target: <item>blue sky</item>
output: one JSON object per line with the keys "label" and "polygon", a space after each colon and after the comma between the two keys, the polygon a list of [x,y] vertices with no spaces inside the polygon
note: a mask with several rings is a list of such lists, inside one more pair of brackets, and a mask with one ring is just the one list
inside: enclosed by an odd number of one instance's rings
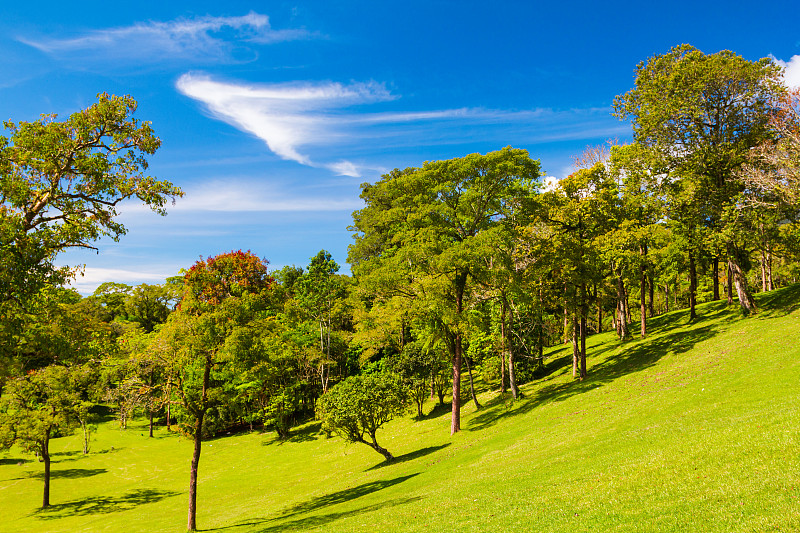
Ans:
{"label": "blue sky", "polygon": [[796,2],[705,2],[687,9],[676,3],[512,2],[429,1],[193,2],[171,1],[101,4],[94,2],[30,2],[3,2],[0,12],[0,119],[33,120],[43,113],[69,114],[91,104],[99,92],[132,95],[140,102],[136,117],[150,121],[164,144],[151,161],[150,173],[182,187],[187,193],[163,218],[132,204],[123,207],[121,218],[130,232],[117,243],[102,240],[97,254],[83,250],[62,254],[63,264],[86,264],[85,275],[75,282],[81,292],[91,292],[100,282],[157,283],[202,257],[245,248],[269,259],[275,269],[287,264],[303,266],[322,248],[329,250],[345,271],[351,212],[360,207],[359,184],[376,180],[387,170],[511,146],[527,149],[549,176],[562,177],[571,171],[571,156],[611,138],[630,140],[630,127],[610,116],[612,98],[631,89],[636,63],[686,42],[708,53],[728,48],[750,60],[770,56],[787,66],[789,82],[800,83],[800,34]]}

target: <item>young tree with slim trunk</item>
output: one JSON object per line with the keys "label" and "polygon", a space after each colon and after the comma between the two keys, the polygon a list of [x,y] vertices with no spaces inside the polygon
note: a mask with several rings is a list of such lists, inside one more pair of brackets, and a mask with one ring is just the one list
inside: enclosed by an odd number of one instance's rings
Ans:
{"label": "young tree with slim trunk", "polygon": [[70,379],[70,369],[60,366],[49,366],[40,370],[31,371],[26,375],[10,380],[6,385],[0,405],[0,449],[7,448],[16,443],[27,451],[36,453],[44,462],[44,482],[42,508],[50,506],[51,458],[49,446],[50,440],[59,434],[70,434],[79,423],[79,411],[81,407],[81,393],[72,386],[77,382]]}
{"label": "young tree with slim trunk", "polygon": [[311,260],[306,272],[301,275],[294,284],[295,298],[304,312],[318,323],[320,353],[319,376],[322,393],[326,392],[329,386],[331,365],[333,364],[331,350],[331,331],[334,312],[337,301],[343,299],[345,295],[345,289],[341,280],[336,275],[340,266],[333,260],[331,254],[325,250],[321,250]]}
{"label": "young tree with slim trunk", "polygon": [[556,188],[541,195],[538,217],[549,227],[549,231],[543,234],[553,242],[558,254],[557,262],[561,265],[559,276],[565,287],[564,297],[572,335],[574,359],[573,372],[583,379],[586,375],[586,341],[588,313],[591,295],[588,288],[600,279],[602,267],[597,239],[615,225],[618,215],[617,187],[603,165],[599,163],[589,169],[583,169],[561,180]]}
{"label": "young tree with slim trunk", "polygon": [[[774,115],[778,98],[786,91],[780,80],[780,68],[767,58],[754,62],[748,61],[728,51],[706,54],[688,45],[673,47],[669,53],[651,58],[637,67],[635,88],[615,99],[616,116],[633,121],[635,140],[660,155],[671,177],[691,181],[701,212],[700,221],[714,233],[725,232],[724,247],[743,310],[748,313],[756,310],[746,284],[746,278],[741,262],[743,236],[723,226],[733,219],[725,213],[736,206],[737,200],[745,185],[739,174],[752,150],[771,136],[770,118]],[[690,263],[696,262],[694,250],[690,250]]]}
{"label": "young tree with slim trunk", "polygon": [[270,310],[269,292],[274,282],[267,270],[267,262],[248,252],[235,251],[199,261],[185,274],[183,297],[176,312],[170,315],[166,324],[158,332],[158,336],[173,354],[167,374],[173,380],[172,386],[188,416],[181,429],[192,437],[194,443],[190,473],[188,530],[196,530],[197,489],[198,472],[206,414],[211,407],[224,400],[224,380],[232,375],[221,372],[225,366],[240,357],[241,339],[255,336],[251,324]]}
{"label": "young tree with slim trunk", "polygon": [[484,155],[474,154],[451,160],[425,163],[422,168],[392,171],[375,184],[363,184],[361,197],[366,203],[365,208],[354,213],[355,244],[350,247],[349,260],[358,281],[375,287],[377,292],[427,300],[426,306],[441,311],[441,320],[448,333],[453,379],[451,434],[460,431],[460,401],[464,311],[471,297],[470,291],[474,270],[482,265],[478,252],[483,233],[501,222],[533,189],[534,182],[539,176],[539,163],[530,159],[527,151],[509,148]]}

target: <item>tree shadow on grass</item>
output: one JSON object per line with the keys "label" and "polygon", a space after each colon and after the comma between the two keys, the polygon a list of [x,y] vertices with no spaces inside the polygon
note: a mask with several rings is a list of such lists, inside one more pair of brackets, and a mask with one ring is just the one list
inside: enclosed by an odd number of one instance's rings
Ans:
{"label": "tree shadow on grass", "polygon": [[291,431],[289,438],[285,441],[296,443],[312,441],[317,440],[320,436],[322,423],[318,421],[318,422],[309,423],[301,427],[294,431]]}
{"label": "tree shadow on grass", "polygon": [[[276,533],[284,531],[305,531],[327,525],[337,520],[375,511],[383,510],[393,506],[403,505],[421,500],[421,497],[410,497],[408,498],[398,498],[359,508],[350,511],[338,512],[293,519],[287,522],[282,522],[256,530],[262,533]],[[272,518],[274,519],[257,518],[224,527],[205,529],[198,529],[198,531],[218,531],[230,529],[246,528],[247,531],[251,531],[253,526],[260,526],[272,522],[280,521],[284,517]]]}
{"label": "tree shadow on grass", "polygon": [[180,494],[179,492],[167,491],[156,489],[138,489],[119,496],[111,496],[91,497],[58,504],[52,504],[46,508],[38,510],[34,514],[38,519],[51,520],[63,518],[67,516],[79,516],[97,514],[105,514],[133,509],[138,506],[159,501]]}
{"label": "tree shadow on grass", "polygon": [[450,402],[442,403],[438,403],[438,399],[437,402],[433,409],[427,414],[426,414],[421,418],[416,417],[412,420],[419,421],[428,420],[440,417],[441,416],[452,411],[452,405]]}
{"label": "tree shadow on grass", "polygon": [[418,501],[420,497],[393,499],[349,511],[295,518],[301,515],[310,513],[359,498],[398,484],[418,475],[414,473],[392,479],[370,482],[348,489],[317,497],[290,507],[274,518],[255,518],[224,527],[206,529],[201,531],[211,531],[258,526],[270,523],[276,523],[259,531],[265,532],[294,531],[302,531],[325,525],[339,519],[360,514]]}
{"label": "tree shadow on grass", "polygon": [[[643,370],[654,365],[667,354],[680,354],[689,351],[698,343],[714,336],[719,332],[719,321],[687,330],[683,328],[677,331],[647,338],[629,346],[618,354],[590,367],[587,378],[581,381],[576,380],[541,386],[524,399],[510,404],[503,401],[495,401],[491,406],[471,419],[468,430],[479,431],[495,424],[502,418],[526,414],[539,405],[560,401],[596,388],[599,384],[613,381],[624,375]],[[563,356],[548,362],[547,376],[572,364],[572,353]],[[720,310],[698,318],[695,325],[727,313],[724,308]],[[611,344],[605,347],[593,350],[587,354],[592,358],[609,350],[616,349],[619,345]]]}
{"label": "tree shadow on grass", "polygon": [[305,502],[300,503],[285,510],[280,517],[274,520],[281,520],[292,517],[296,515],[308,513],[322,508],[346,502],[387,488],[403,482],[418,475],[418,473],[408,475],[399,477],[393,479],[370,482],[352,488],[313,498]]}
{"label": "tree shadow on grass", "polygon": [[30,459],[20,458],[8,458],[6,459],[0,459],[0,466],[5,465],[17,465],[27,463],[31,461]]}
{"label": "tree shadow on grass", "polygon": [[[51,479],[75,479],[91,477],[106,473],[108,469],[101,468],[96,469],[52,469],[50,475]],[[44,471],[39,471],[37,472],[29,472],[26,478],[17,478],[20,479],[28,479],[33,478],[44,479]]]}
{"label": "tree shadow on grass", "polygon": [[384,461],[372,467],[367,469],[367,471],[371,471],[376,470],[390,466],[409,461],[425,456],[449,446],[452,443],[447,443],[437,446],[431,446],[401,455],[396,457],[391,461]]}
{"label": "tree shadow on grass", "polygon": [[275,533],[285,531],[306,531],[310,529],[323,526],[340,519],[365,513],[376,511],[384,510],[390,507],[412,503],[421,500],[421,497],[410,497],[408,498],[400,498],[382,502],[350,511],[311,516],[280,523],[260,530],[260,533]]}
{"label": "tree shadow on grass", "polygon": [[761,311],[755,317],[772,318],[777,318],[786,316],[800,309],[800,283],[798,283],[784,288],[756,295],[757,304]]}

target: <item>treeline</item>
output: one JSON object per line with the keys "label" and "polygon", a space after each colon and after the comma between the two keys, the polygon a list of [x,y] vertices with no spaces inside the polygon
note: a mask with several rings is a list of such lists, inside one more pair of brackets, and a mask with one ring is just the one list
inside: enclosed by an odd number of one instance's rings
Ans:
{"label": "treeline", "polygon": [[353,276],[344,275],[325,249],[304,265],[269,271],[267,259],[239,250],[201,260],[161,285],[104,284],[86,299],[61,286],[71,272],[54,267],[53,258],[64,248],[89,245],[102,234],[121,236],[125,229],[114,221],[116,203],[134,195],[158,211],[181,190],[144,175],[144,157],[117,158],[122,149],[149,154],[159,145],[148,125],[131,119],[135,101],[101,95],[99,103],[61,123],[51,118],[9,126],[13,135],[2,143],[2,292],[0,448],[16,443],[39,454],[46,464],[44,506],[49,504],[49,439],[82,427],[87,452],[95,404],[112,405],[121,425],[137,414],[176,429],[194,439],[188,528],[195,529],[196,485],[202,438],[239,429],[267,429],[286,439],[294,425],[317,416],[326,431],[370,446],[390,460],[392,454],[377,443],[376,430],[410,406],[422,417],[426,401],[451,402],[451,433],[459,432],[461,402],[470,400],[480,409],[475,381],[519,398],[521,385],[543,372],[545,348],[571,342],[573,377],[587,376],[586,335],[613,329],[621,340],[647,336],[649,317],[683,308],[695,320],[697,303],[724,299],[747,314],[758,313],[752,294],[797,282],[800,266],[800,93],[786,89],[780,68],[768,60],[748,61],[728,51],[707,55],[685,44],[639,64],[634,89],[614,100],[615,115],[633,124],[634,142],[590,148],[575,158],[575,173],[546,186],[540,166],[525,150],[510,148],[393,171],[362,187],[363,208],[353,214],[354,243],[347,254]]}

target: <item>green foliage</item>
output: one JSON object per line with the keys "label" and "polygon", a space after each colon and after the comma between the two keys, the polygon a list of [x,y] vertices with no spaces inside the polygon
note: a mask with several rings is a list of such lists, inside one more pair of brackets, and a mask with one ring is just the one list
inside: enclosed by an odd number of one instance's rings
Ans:
{"label": "green foliage", "polygon": [[137,106],[136,101],[129,96],[118,97],[100,93],[97,102],[86,109],[73,114],[66,121],[56,121],[56,115],[46,115],[34,122],[4,123],[11,137],[0,137],[0,263],[3,267],[0,277],[0,292],[4,298],[24,303],[46,283],[60,284],[74,272],[68,268],[55,266],[55,255],[69,247],[91,247],[92,242],[103,236],[118,238],[127,230],[117,219],[116,205],[133,196],[163,215],[167,199],[183,195],[182,191],[167,181],[159,181],[145,174],[148,165],[146,157],[155,153],[160,145],[149,124],[132,118]]}
{"label": "green foliage", "polygon": [[317,400],[316,414],[324,429],[329,432],[334,432],[349,442],[360,442],[368,445],[383,455],[388,460],[393,459],[392,455],[376,442],[376,433],[383,425],[404,412],[409,402],[409,393],[401,378],[393,373],[384,372],[373,374],[352,376],[333,387]]}

